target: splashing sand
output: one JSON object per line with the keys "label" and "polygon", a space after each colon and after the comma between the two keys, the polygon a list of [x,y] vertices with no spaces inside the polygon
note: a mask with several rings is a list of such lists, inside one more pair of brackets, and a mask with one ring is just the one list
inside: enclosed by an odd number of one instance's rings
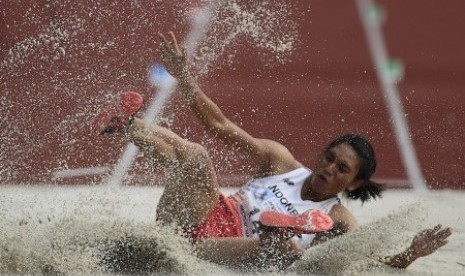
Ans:
{"label": "splashing sand", "polygon": [[[0,274],[93,274],[97,273],[114,274],[162,274],[193,275],[208,274],[211,270],[221,273],[222,269],[195,257],[187,241],[174,233],[173,229],[159,226],[155,222],[139,221],[131,219],[124,219],[115,214],[115,201],[109,200],[115,191],[96,188],[89,193],[81,190],[74,204],[69,205],[69,201],[64,201],[54,207],[49,205],[46,210],[40,208],[48,204],[40,199],[25,204],[22,209],[12,200],[2,198],[2,207],[7,201],[16,207],[16,215],[9,209],[2,209],[0,229],[2,234],[0,238]],[[130,209],[129,198],[125,198],[126,203]],[[48,194],[54,199],[58,194]],[[12,190],[19,191],[15,186]]]}
{"label": "splashing sand", "polygon": [[[237,47],[245,44],[248,47],[266,60],[263,64],[265,66],[272,66],[277,63],[284,63],[293,51],[298,40],[297,23],[292,19],[293,7],[289,2],[275,1],[257,1],[252,4],[241,1],[220,1],[219,5],[213,12],[214,14],[210,29],[207,34],[207,38],[200,45],[197,57],[194,61],[194,68],[199,76],[207,74],[213,65],[222,67],[232,63],[236,56]],[[222,57],[225,61],[219,65],[217,61]]]}
{"label": "splashing sand", "polygon": [[[0,274],[59,274],[137,274],[236,275],[240,272],[200,260],[195,257],[189,244],[170,230],[157,226],[153,221],[156,205],[162,189],[151,187],[125,187],[117,189],[108,189],[100,187],[0,186]],[[392,255],[406,247],[415,232],[425,227],[425,217],[432,218],[437,221],[437,214],[427,212],[424,205],[416,202],[406,204],[401,200],[409,197],[409,193],[404,191],[404,196],[394,193],[382,201],[391,208],[371,209],[365,223],[357,231],[307,250],[301,259],[283,273],[289,275],[327,274],[352,275],[363,273],[398,273],[382,266],[376,257]],[[406,271],[411,275],[420,275],[433,271],[460,272],[461,267],[454,262],[459,260],[463,244],[463,235],[457,234],[455,247],[446,260],[441,261],[441,256],[448,253],[448,248],[421,260],[419,264]],[[448,202],[461,202],[459,197],[449,193],[446,199],[436,205],[436,210],[446,210]],[[455,225],[462,233],[465,228],[463,220],[459,221],[451,215],[446,223]],[[257,275],[283,274],[272,269],[265,272],[256,272]],[[442,195],[433,193],[427,199],[433,202]],[[396,210],[387,215],[381,212],[387,209]],[[377,216],[378,220],[372,221]]]}
{"label": "splashing sand", "polygon": [[[74,164],[76,156],[87,161],[86,167],[97,161],[89,158],[80,149],[91,147],[90,142],[75,138],[89,132],[84,124],[94,117],[99,107],[106,103],[123,89],[136,89],[142,92],[148,85],[146,68],[155,62],[157,44],[153,39],[163,26],[158,23],[174,16],[173,22],[186,23],[192,4],[184,3],[174,12],[169,3],[152,2],[143,4],[136,1],[128,3],[127,10],[120,5],[96,2],[86,3],[64,1],[49,3],[51,15],[44,15],[39,12],[33,16],[43,19],[44,26],[37,26],[37,32],[13,42],[2,54],[3,58],[0,62],[1,119],[0,149],[4,154],[0,155],[0,176],[3,181],[15,183],[19,177],[15,172],[21,172],[30,166],[29,162],[49,149],[56,149],[65,153],[57,160],[50,160],[46,171],[37,176],[37,182],[48,181],[45,177],[49,172],[67,168],[68,164]],[[213,68],[228,66],[234,61],[237,48],[245,46],[264,57],[264,65],[272,66],[277,62],[284,62],[294,48],[297,39],[297,25],[292,18],[292,4],[274,0],[253,2],[240,0],[228,1],[219,1],[213,13],[211,27],[196,56],[194,68],[199,76],[204,76]],[[106,153],[99,151],[99,155],[105,160]],[[210,0],[204,0],[203,5],[210,5]],[[11,10],[8,14],[19,12]]]}

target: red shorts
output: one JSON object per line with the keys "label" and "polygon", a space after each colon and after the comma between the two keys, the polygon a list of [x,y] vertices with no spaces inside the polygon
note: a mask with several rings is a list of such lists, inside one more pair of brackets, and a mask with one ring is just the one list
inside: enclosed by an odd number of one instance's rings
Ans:
{"label": "red shorts", "polygon": [[226,197],[222,194],[220,194],[218,203],[202,223],[193,228],[193,230],[184,232],[189,240],[194,243],[201,239],[219,237],[239,237],[243,236],[240,218],[235,205],[235,201]]}

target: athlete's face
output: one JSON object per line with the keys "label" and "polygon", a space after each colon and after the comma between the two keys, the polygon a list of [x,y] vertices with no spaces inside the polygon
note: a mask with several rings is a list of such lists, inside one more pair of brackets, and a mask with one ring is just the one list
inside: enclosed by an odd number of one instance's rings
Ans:
{"label": "athlete's face", "polygon": [[313,191],[323,197],[331,197],[346,189],[352,190],[357,188],[361,185],[361,181],[355,181],[355,178],[358,173],[360,167],[360,163],[357,155],[353,148],[348,143],[342,143],[323,152],[320,156],[318,162],[311,180],[311,186]]}

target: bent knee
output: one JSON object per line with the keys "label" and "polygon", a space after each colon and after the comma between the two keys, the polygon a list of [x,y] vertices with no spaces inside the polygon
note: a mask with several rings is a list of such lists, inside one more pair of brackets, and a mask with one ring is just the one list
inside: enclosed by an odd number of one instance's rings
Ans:
{"label": "bent knee", "polygon": [[210,159],[209,156],[208,151],[201,145],[197,143],[191,142],[187,142],[181,149],[177,149],[177,154],[178,152],[179,159],[190,160],[194,160],[202,162]]}

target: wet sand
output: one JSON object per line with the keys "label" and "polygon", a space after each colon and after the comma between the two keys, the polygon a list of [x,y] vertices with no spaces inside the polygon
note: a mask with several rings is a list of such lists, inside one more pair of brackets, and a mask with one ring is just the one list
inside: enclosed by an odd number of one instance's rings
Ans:
{"label": "wet sand", "polygon": [[[33,260],[29,251],[44,251],[37,254],[54,262],[61,272],[69,272],[95,273],[95,267],[82,268],[87,264],[70,264],[68,257],[80,258],[80,254],[94,257],[95,253],[89,254],[82,246],[75,252],[63,254],[63,248],[73,248],[75,237],[114,235],[116,223],[123,232],[139,231],[138,235],[144,236],[143,232],[150,232],[150,228],[154,221],[156,205],[162,189],[154,187],[124,187],[113,189],[96,186],[0,186],[0,229],[2,233],[0,248],[0,269],[2,273],[26,272],[32,273],[44,270],[43,262]],[[344,204],[352,211],[363,227],[373,225],[376,230],[368,234],[366,230],[357,236],[348,239],[345,244],[360,244],[360,249],[356,246],[347,249],[354,258],[358,249],[361,252],[369,250],[367,244],[371,243],[375,246],[383,243],[379,239],[384,235],[393,235],[397,229],[405,232],[401,240],[408,242],[416,229],[437,224],[452,227],[453,233],[448,244],[432,255],[418,260],[405,271],[382,268],[362,269],[357,272],[357,267],[338,271],[343,274],[389,275],[401,273],[408,275],[465,275],[465,191],[435,191],[423,193],[406,190],[388,190],[381,200],[363,204],[343,200]],[[205,273],[217,274],[233,272],[220,267],[203,264],[201,268],[195,258],[190,262],[186,262],[180,271],[190,274]],[[189,253],[183,246],[162,249],[171,254],[174,261],[181,255],[184,261]],[[320,252],[334,252],[334,248],[345,243],[336,241],[325,248],[321,248]],[[412,205],[421,206],[420,211],[411,212],[407,209]],[[285,274],[308,274],[301,270],[294,270]],[[55,260],[58,251],[66,257],[62,260]],[[395,251],[405,247],[405,243],[395,245]],[[340,257],[333,255],[327,260],[330,264],[332,257],[335,263]],[[236,189],[222,189],[225,194],[233,193]],[[412,218],[411,223],[408,215],[425,218]],[[158,232],[153,237],[163,239]],[[95,245],[89,241],[89,248]],[[57,244],[57,239],[65,244]],[[15,265],[10,264],[14,258]],[[204,270],[208,265],[210,270]],[[339,250],[340,255],[345,252]]]}

